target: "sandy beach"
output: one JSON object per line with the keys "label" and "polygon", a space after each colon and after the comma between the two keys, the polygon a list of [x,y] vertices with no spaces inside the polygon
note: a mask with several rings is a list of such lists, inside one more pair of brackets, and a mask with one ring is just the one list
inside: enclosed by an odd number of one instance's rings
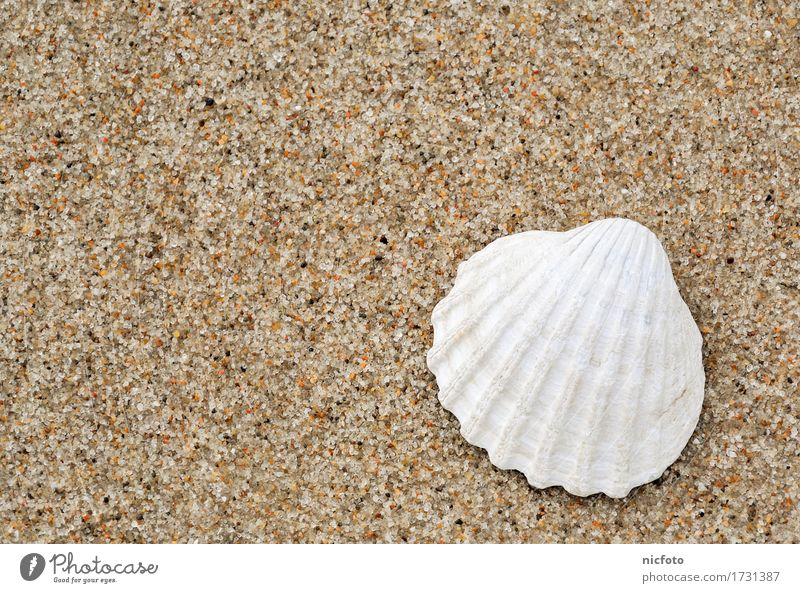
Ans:
{"label": "sandy beach", "polygon": [[[798,359],[800,328],[800,13],[793,3],[592,2],[577,8],[569,3],[275,2],[4,3],[0,16],[0,542],[800,542],[800,405]],[[457,419],[441,407],[424,357],[432,342],[431,311],[453,286],[458,264],[501,236],[530,229],[561,231],[607,217],[628,217],[652,229],[667,251],[678,288],[703,334],[706,389],[700,423],[680,458],[657,480],[620,499],[572,496],[560,488],[533,489],[519,472],[498,470],[460,435]]]}

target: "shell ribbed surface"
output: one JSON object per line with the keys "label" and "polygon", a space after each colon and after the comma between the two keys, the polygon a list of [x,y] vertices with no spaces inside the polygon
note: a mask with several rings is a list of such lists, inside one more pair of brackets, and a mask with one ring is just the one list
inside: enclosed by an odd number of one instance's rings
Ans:
{"label": "shell ribbed surface", "polygon": [[455,286],[433,311],[434,343],[427,356],[428,366],[436,376],[441,404],[458,418],[466,441],[486,449],[493,464],[503,469],[518,469],[537,488],[559,485],[580,497],[602,492],[612,497],[624,497],[635,487],[658,478],[680,454],[697,424],[703,399],[702,337],[674,281],[666,254],[653,232],[628,219],[605,219],[562,233],[530,231],[498,239],[459,266]]}

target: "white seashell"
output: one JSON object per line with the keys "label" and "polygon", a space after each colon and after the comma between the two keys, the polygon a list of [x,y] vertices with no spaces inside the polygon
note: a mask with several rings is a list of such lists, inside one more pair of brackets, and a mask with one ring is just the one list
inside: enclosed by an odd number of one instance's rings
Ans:
{"label": "white seashell", "polygon": [[453,289],[433,310],[434,342],[427,356],[428,367],[436,376],[441,404],[458,418],[466,441],[487,449],[491,462],[500,468],[520,470],[537,489],[558,485],[581,497],[601,492],[613,497],[625,497],[633,488],[658,478],[682,451],[697,424],[703,400],[702,337],[674,281],[668,259],[656,236],[642,225],[627,219],[606,219],[562,233],[537,231],[525,232],[498,239],[460,265]]}

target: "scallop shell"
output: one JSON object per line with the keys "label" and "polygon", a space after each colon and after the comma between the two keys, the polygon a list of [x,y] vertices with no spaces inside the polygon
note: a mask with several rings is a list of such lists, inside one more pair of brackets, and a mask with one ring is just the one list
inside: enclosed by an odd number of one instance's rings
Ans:
{"label": "scallop shell", "polygon": [[438,383],[440,403],[458,418],[465,440],[488,451],[491,462],[500,468],[520,470],[535,488],[559,485],[574,495],[586,496],[600,492],[619,499],[635,487],[658,478],[681,453],[698,422],[704,390],[701,335],[676,286],[666,254],[654,233],[634,221],[616,218],[597,221],[564,233],[536,231],[525,232],[498,239],[460,265],[453,289],[433,310],[434,342],[426,360]]}

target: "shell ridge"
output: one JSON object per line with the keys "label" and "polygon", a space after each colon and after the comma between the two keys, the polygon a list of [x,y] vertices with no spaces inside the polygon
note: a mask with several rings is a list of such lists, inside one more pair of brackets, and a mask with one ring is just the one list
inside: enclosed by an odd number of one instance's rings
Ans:
{"label": "shell ridge", "polygon": [[[509,325],[516,321],[513,315],[509,315],[506,323],[498,325],[489,336],[482,348],[476,348],[454,374],[449,384],[442,389],[439,394],[439,400],[446,406],[455,392],[473,372],[477,371],[477,362],[481,360],[503,334]],[[480,315],[470,317],[470,328],[479,322]],[[434,366],[439,353],[445,349],[444,345],[439,352],[432,354],[431,359]],[[461,336],[467,330],[460,328],[450,336]],[[536,291],[539,285],[532,283],[531,292]],[[496,300],[500,301],[509,295],[504,295]],[[525,284],[521,279],[518,285]],[[544,258],[539,262],[545,262]],[[539,269],[538,264],[535,270]],[[520,276],[524,279],[525,275]]]}
{"label": "shell ridge", "polygon": [[[623,484],[623,474],[630,475],[630,456],[625,454],[630,452],[635,435],[631,435],[630,431],[639,415],[642,397],[636,397],[634,406],[628,407],[632,412],[623,421],[618,435],[609,448],[612,452],[616,449],[616,455],[612,457],[612,464],[613,472],[612,483]],[[646,349],[641,358],[643,368],[647,369],[652,361],[655,340],[648,340]],[[660,245],[657,241],[650,241],[650,261],[658,257]],[[667,315],[659,315],[656,335],[663,335]],[[632,383],[632,387],[635,392],[640,392],[642,387],[642,380],[638,380]],[[663,291],[658,291],[659,298],[663,300]],[[633,373],[634,366],[632,366],[628,379]],[[643,378],[645,373],[640,373],[639,378]],[[627,439],[620,443],[627,434]],[[624,464],[625,472],[622,471]]]}
{"label": "shell ridge", "polygon": [[[517,429],[532,404],[531,399],[536,400],[535,396],[541,383],[547,376],[550,369],[543,364],[553,357],[543,355],[538,358],[535,369],[540,373],[533,373],[520,392],[520,396],[516,403],[515,412],[511,417],[510,422],[501,427],[501,438],[493,456],[502,464],[506,457],[509,444],[512,437],[516,435]],[[565,320],[561,317],[548,338],[549,342],[545,354],[549,354],[551,346],[556,336],[572,328],[579,315],[580,307],[576,307],[571,310],[567,308],[567,313],[579,311],[569,319],[569,325],[565,329],[559,325]],[[580,265],[585,265],[595,253],[602,237],[606,236],[614,225],[605,225],[602,229],[601,239],[595,241],[588,253],[584,255]],[[570,278],[563,278],[556,289],[556,295],[560,294]],[[560,302],[555,298],[551,307],[548,311],[548,317]],[[622,233],[621,228],[612,241],[617,240]],[[588,282],[584,276],[584,282],[578,283],[581,287]],[[610,251],[606,251],[606,260]],[[602,271],[602,265],[597,269]]]}
{"label": "shell ridge", "polygon": [[593,228],[597,223],[602,221],[597,221],[587,224],[586,224],[566,232],[570,236],[565,239],[565,244],[567,244],[579,238],[581,242],[590,235]]}
{"label": "shell ridge", "polygon": [[[519,274],[519,276],[512,285],[509,291],[505,292],[500,292],[493,300],[477,311],[471,314],[469,318],[464,322],[448,336],[446,337],[444,342],[439,345],[432,348],[428,355],[428,360],[435,360],[441,353],[466,332],[472,329],[488,311],[503,300],[516,293],[518,288],[523,285],[528,278],[525,274]],[[437,305],[434,311],[434,315],[438,316],[446,314],[448,307],[454,303],[457,299],[451,297],[452,293]],[[533,268],[533,270],[538,270],[540,263],[544,262],[544,258],[539,258]],[[455,296],[456,297],[468,294],[460,291]]]}
{"label": "shell ridge", "polygon": [[[597,440],[601,432],[599,428],[607,413],[612,398],[608,394],[605,398],[597,397],[592,401],[592,410],[589,416],[589,423],[588,438],[581,448],[575,464],[576,475],[583,475],[584,479],[578,481],[582,492],[590,489],[592,483],[598,483],[602,481],[595,478],[592,470],[594,459],[592,453],[596,448]],[[630,340],[631,332],[619,332],[610,353],[628,338],[628,348],[623,344],[623,348],[618,357],[615,366],[607,365],[600,387],[607,394],[615,385],[613,379],[607,387],[603,385],[614,377],[620,375],[620,365],[629,358],[631,348],[636,348],[635,340]],[[642,233],[637,229],[636,234],[634,262],[638,264],[648,252],[648,248],[651,244],[648,236]],[[646,299],[637,299],[629,313],[634,320],[647,304]],[[640,272],[636,281],[636,287],[630,294],[640,294],[643,282],[646,286],[647,279],[646,274]],[[624,260],[624,267],[627,272],[630,267],[628,254]],[[612,479],[609,490],[615,490],[616,483]],[[616,281],[625,280],[624,271]],[[624,320],[625,310],[620,313]],[[619,390],[625,385],[623,380]],[[600,404],[602,398],[605,404]],[[633,372],[631,367],[628,374]]]}
{"label": "shell ridge", "polygon": [[[658,446],[656,450],[664,451],[664,436],[666,423],[660,421],[677,403],[691,394],[690,376],[683,376],[680,385],[680,392],[668,404],[664,403],[668,396],[667,389],[663,389],[660,403],[659,414],[655,424],[659,427],[658,436]],[[671,266],[667,265],[673,290],[673,300],[677,316],[682,319],[685,327],[689,325],[689,319],[694,326],[693,319],[687,305],[681,296],[671,271]],[[683,360],[688,349],[689,332],[683,331],[679,333],[681,339],[677,349],[680,357],[679,361]],[[681,439],[678,450],[674,452],[674,458],[661,470],[659,475],[678,458],[688,442],[688,436],[686,440]],[[673,376],[678,369],[671,369]],[[685,429],[681,428],[681,433]]]}
{"label": "shell ridge", "polygon": [[[447,407],[453,395],[469,375],[471,369],[477,370],[477,363],[504,332],[508,326],[517,321],[520,309],[526,308],[527,304],[526,300],[520,299],[512,315],[508,315],[507,322],[497,327],[486,341],[487,343],[481,348],[476,349],[465,362],[461,365],[448,385],[439,391],[439,399],[442,404]],[[470,317],[470,325],[474,326],[489,307]],[[439,353],[444,350],[446,346],[442,346],[434,354],[429,353],[429,360],[433,361],[434,365]],[[546,276],[549,276],[553,269],[558,265],[558,261],[554,260],[548,266]],[[539,271],[540,265],[547,262],[546,258],[540,258],[532,271]],[[516,286],[521,286],[530,275],[522,274]],[[495,303],[507,298],[510,294],[506,293],[499,296]],[[533,291],[537,291],[543,284],[534,282]],[[583,243],[583,239],[573,248],[573,254]],[[463,335],[464,331],[462,327],[458,331],[459,335]],[[451,334],[449,344],[453,342]]]}
{"label": "shell ridge", "polygon": [[[665,428],[665,423],[660,421],[670,409],[664,405],[669,396],[667,388],[670,375],[674,376],[676,370],[671,367],[664,370],[664,377],[661,389],[658,407],[658,415],[655,420],[653,428],[657,427],[657,446],[652,448],[653,451],[663,451],[663,440]],[[679,352],[683,352],[685,348],[685,342],[686,332],[677,332],[681,339],[677,347]],[[676,312],[679,319],[683,319],[679,308]],[[672,283],[677,294],[677,286],[671,277]],[[687,393],[683,387],[681,395]],[[678,293],[678,301],[682,300]],[[665,466],[660,473],[666,470]]]}
{"label": "shell ridge", "polygon": [[[665,361],[668,360],[669,342],[669,333],[664,331],[661,336],[659,357],[662,361],[662,364],[657,365],[658,372],[657,379],[654,383],[655,388],[652,391],[655,395],[647,401],[651,408],[653,403],[651,400],[660,393],[662,393],[661,398],[663,401],[663,395],[669,375],[666,369]],[[649,442],[653,431],[656,427],[652,426],[644,435],[639,431],[636,436],[639,437],[632,442],[637,444],[630,451],[628,458],[629,465],[631,460],[638,460],[643,449]],[[663,319],[672,319],[671,313],[672,309],[671,303],[672,297],[669,291],[661,291],[662,298],[660,302],[664,308]],[[662,269],[662,279],[669,277]],[[660,449],[654,448],[657,452]],[[663,402],[659,401],[659,405]],[[663,473],[663,470],[658,474]]]}
{"label": "shell ridge", "polygon": [[[551,421],[558,419],[559,425],[564,426],[568,425],[574,415],[567,417],[563,416],[570,407],[580,384],[580,380],[571,386],[569,390],[563,390],[559,395],[559,404],[561,408]],[[603,312],[603,316],[592,328],[592,334],[587,341],[589,345],[586,350],[589,354],[596,348],[598,339],[606,328],[610,314],[614,312],[613,304],[618,300],[614,295]],[[540,460],[542,451],[545,455],[543,462],[550,469],[550,457],[557,444],[562,441],[558,437],[548,440],[548,445],[540,451]],[[624,246],[625,254],[621,261],[627,262],[631,253],[638,244],[639,234],[633,231],[629,236],[628,243]],[[627,266],[619,264],[613,281],[605,281],[606,286],[615,287],[623,276]],[[574,473],[582,459],[581,455],[585,448],[585,443],[577,442],[578,454],[576,458],[576,465],[570,471]],[[572,476],[568,476],[566,487],[571,490],[583,491],[583,485],[570,483]],[[592,411],[589,416],[590,422],[597,405],[597,398],[593,402]],[[614,346],[621,340],[621,335],[615,339]],[[620,311],[620,316],[624,315],[624,311]],[[604,380],[608,373],[604,374]]]}
{"label": "shell ridge", "polygon": [[[460,265],[455,278],[453,289],[458,289],[460,284],[465,284],[474,277],[490,270],[493,264],[502,264],[505,252],[516,249],[534,236],[541,234],[541,231],[529,231],[499,238],[493,241],[481,250],[478,251]],[[447,300],[451,295],[447,295],[443,300]]]}
{"label": "shell ridge", "polygon": [[[538,390],[538,386],[548,374],[543,372],[540,376],[533,375],[532,379],[526,383],[521,392],[521,397],[516,406],[516,413],[512,417],[511,423],[503,427],[501,440],[494,456],[501,462],[505,459],[511,437],[515,436],[523,417],[527,415],[529,407],[536,398],[527,393],[535,394]],[[597,248],[602,238],[593,244],[591,249],[582,262],[584,266],[597,252]],[[613,250],[609,249],[603,254],[598,254],[603,256],[603,264],[597,267],[597,271],[602,271],[606,262]],[[621,226],[611,242],[616,242],[623,233],[625,227]],[[602,230],[603,237],[616,225],[608,224]],[[570,320],[573,324],[579,315],[575,314]],[[552,418],[544,425],[550,428]],[[537,450],[536,456],[541,449],[541,445]],[[561,283],[565,283],[569,279],[564,279]],[[586,282],[585,277],[581,287]],[[547,360],[542,355],[541,360]],[[554,330],[553,335],[557,335]]]}
{"label": "shell ridge", "polygon": [[[479,319],[490,309],[506,298],[515,293],[517,289],[533,271],[538,271],[538,264],[547,258],[539,257],[527,275],[522,273],[516,281],[511,285],[510,289],[501,293],[485,307],[471,314],[458,330],[459,334],[455,332],[446,338],[446,342],[442,343],[438,346],[434,345],[427,356],[428,360],[435,359],[439,354],[453,343],[463,332],[473,328]],[[449,306],[458,301],[459,298],[471,293],[460,288],[459,276],[465,277],[463,272],[459,272],[450,293],[441,300],[434,308],[432,317],[443,315]],[[527,235],[526,240],[539,235],[544,239],[551,238],[546,236],[552,234],[556,235],[560,233],[552,233],[545,231],[531,231],[518,234]],[[578,248],[589,234],[583,233],[577,233],[564,244],[568,244],[574,239],[581,238],[574,249]],[[573,230],[582,231],[597,223],[592,223]],[[489,244],[485,249],[493,246],[499,241],[507,238],[503,237]],[[463,264],[467,264],[473,258],[482,254],[481,250]],[[468,277],[474,276],[476,272],[470,271]],[[517,241],[514,245],[523,243],[523,241]],[[475,260],[480,265],[482,260]],[[464,270],[471,269],[465,267]]]}
{"label": "shell ridge", "polygon": [[[495,375],[486,391],[486,396],[482,398],[476,408],[462,424],[462,433],[467,437],[474,434],[475,429],[480,427],[485,411],[501,391],[498,386],[512,371],[516,369],[519,362],[529,350],[530,346],[526,348],[517,348],[503,366],[500,373]],[[519,343],[524,343],[532,336],[541,330],[543,324],[541,322],[528,325]],[[539,283],[533,293],[534,295],[547,288],[546,283]],[[557,304],[555,298],[552,305],[548,311],[548,316]],[[564,278],[559,285],[558,289],[569,280]],[[515,311],[510,317],[514,318],[518,317],[519,311]],[[572,254],[581,245],[583,240],[573,249]],[[526,302],[521,308],[528,306],[530,302]]]}
{"label": "shell ridge", "polygon": [[[631,435],[630,430],[635,425],[640,413],[643,397],[635,397],[635,406],[628,406],[634,413],[628,413],[628,418],[623,421],[617,437],[608,449],[611,456],[612,477],[609,484],[609,488],[616,488],[615,493],[609,495],[619,497],[626,496],[636,484],[629,479],[625,480],[623,475],[630,475],[629,469],[630,459],[623,454],[628,451],[635,440],[635,435]],[[661,334],[665,333],[668,316],[658,314],[659,304],[664,311],[663,305],[664,301],[663,290],[657,290],[663,276],[663,266],[658,266],[662,250],[661,245],[656,236],[648,230],[650,250],[649,257],[643,261],[656,266],[655,270],[660,270],[661,274],[651,281],[645,282],[645,290],[649,291],[656,287],[655,294],[656,306],[654,316],[658,318]],[[646,339],[647,346],[641,356],[630,366],[627,376],[622,379],[621,389],[629,385],[636,391],[641,391],[644,382],[640,381],[631,383],[631,378],[636,376],[637,362],[642,364],[640,376],[645,377],[645,371],[648,367],[648,358],[652,358],[654,351],[653,344],[657,341]],[[647,326],[644,322],[646,316],[642,315],[642,325],[636,328],[642,337],[647,331]],[[623,467],[627,468],[623,474]]]}
{"label": "shell ridge", "polygon": [[[551,437],[544,445],[545,439],[541,439],[525,470],[526,475],[530,475],[529,482],[538,481],[537,475],[548,475],[550,467],[550,456],[557,440]],[[543,422],[544,429],[548,435],[552,436],[554,423],[559,420],[573,400],[576,392],[581,383],[580,379],[572,384],[565,383],[561,392],[554,399],[558,401],[552,408],[547,418]],[[589,341],[594,344],[604,325],[609,309],[606,308],[601,319],[592,326],[592,335]],[[569,491],[577,490],[572,483],[563,485]],[[545,463],[547,471],[543,471],[539,469],[541,463]],[[605,255],[607,260],[611,250]]]}
{"label": "shell ridge", "polygon": [[[455,330],[450,335],[445,337],[442,343],[436,345],[436,335],[434,335],[434,343],[427,356],[428,361],[435,360],[440,354],[467,331],[473,328],[488,311],[503,300],[516,293],[518,289],[529,277],[531,272],[538,271],[547,258],[539,257],[529,270],[529,274],[520,273],[508,290],[501,292],[492,300],[479,310],[474,312]],[[438,303],[431,314],[435,325],[435,319],[445,315],[450,306],[457,302],[463,297],[469,294],[474,294],[474,291],[466,291],[460,287],[463,283],[457,275],[452,291]],[[531,231],[532,235],[540,232]],[[463,276],[463,271],[458,274]]]}

